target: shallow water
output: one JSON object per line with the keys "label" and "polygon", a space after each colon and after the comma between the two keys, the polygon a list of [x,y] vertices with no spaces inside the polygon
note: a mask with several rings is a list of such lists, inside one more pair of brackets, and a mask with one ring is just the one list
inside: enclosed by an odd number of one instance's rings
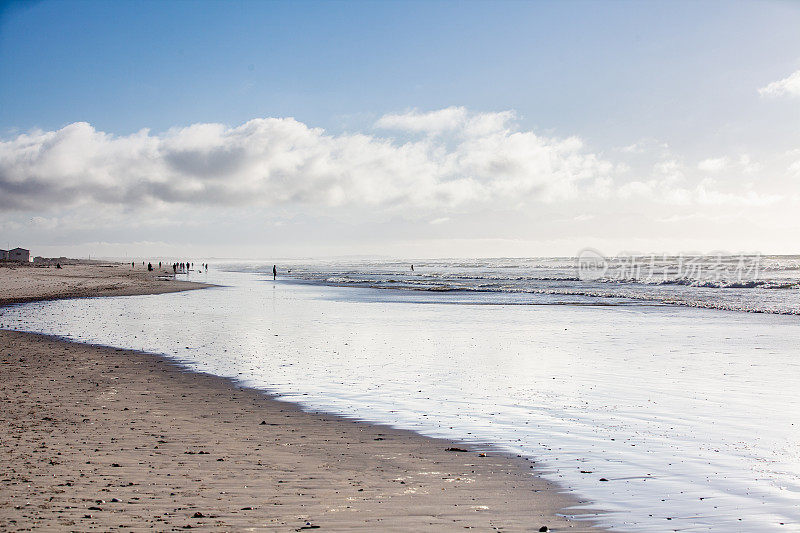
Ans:
{"label": "shallow water", "polygon": [[492,444],[531,457],[550,471],[547,476],[609,511],[599,517],[602,524],[631,531],[787,531],[800,529],[800,363],[798,356],[800,321],[796,316],[755,314],[582,297],[522,306],[518,300],[500,304],[487,295],[334,287],[266,279],[263,275],[214,271],[194,278],[220,283],[227,287],[154,296],[68,300],[27,304],[0,309],[0,327],[55,334],[76,340],[166,354],[195,369],[235,378],[309,407],[413,429],[424,434]]}

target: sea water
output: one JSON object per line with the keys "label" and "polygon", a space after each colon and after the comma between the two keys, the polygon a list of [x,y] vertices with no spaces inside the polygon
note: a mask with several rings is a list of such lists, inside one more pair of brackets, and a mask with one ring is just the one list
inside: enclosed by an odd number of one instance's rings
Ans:
{"label": "sea water", "polygon": [[[194,369],[229,377],[303,406],[499,449],[533,458],[548,477],[605,512],[571,509],[571,515],[595,518],[603,525],[629,531],[790,531],[800,529],[800,355],[800,321],[792,312],[792,290],[752,286],[717,290],[786,291],[771,314],[723,310],[707,305],[670,305],[657,298],[588,295],[588,291],[482,290],[407,290],[400,275],[440,277],[439,283],[466,284],[500,274],[480,274],[474,263],[436,274],[433,266],[390,263],[362,262],[358,264],[310,263],[283,265],[279,281],[264,273],[271,265],[239,264],[188,275],[192,279],[222,284],[219,288],[152,296],[80,299],[32,303],[0,309],[0,327],[53,334],[76,340],[164,354]],[[375,279],[393,280],[389,289],[374,289]],[[734,301],[758,300],[757,294],[735,297]],[[349,277],[367,281],[341,282]],[[689,291],[691,284],[675,285]]]}

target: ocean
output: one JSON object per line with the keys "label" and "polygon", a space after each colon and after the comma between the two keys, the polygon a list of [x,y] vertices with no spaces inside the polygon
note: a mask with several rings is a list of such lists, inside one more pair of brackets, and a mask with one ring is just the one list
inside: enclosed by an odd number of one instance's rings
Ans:
{"label": "ocean", "polygon": [[272,281],[272,265],[259,262],[214,263],[208,272],[192,272],[185,278],[219,284],[217,288],[161,295],[35,302],[0,309],[0,327],[58,335],[68,339],[164,354],[191,369],[228,377],[312,409],[373,421],[530,457],[546,477],[592,502],[591,507],[571,509],[568,514],[623,531],[787,531],[800,529],[800,321],[800,257],[602,258],[590,252],[580,258],[510,259],[413,261],[370,260],[280,261],[278,281]]}
{"label": "ocean", "polygon": [[[493,303],[583,303],[624,299],[718,309],[785,314],[800,314],[800,256],[722,255],[687,256],[641,255],[606,257],[588,248],[579,257],[462,259],[421,260],[416,262],[379,260],[280,262],[281,271],[294,279],[330,285],[425,291],[479,293],[471,295]],[[231,270],[256,273],[266,271],[263,264],[253,262],[223,265]]]}

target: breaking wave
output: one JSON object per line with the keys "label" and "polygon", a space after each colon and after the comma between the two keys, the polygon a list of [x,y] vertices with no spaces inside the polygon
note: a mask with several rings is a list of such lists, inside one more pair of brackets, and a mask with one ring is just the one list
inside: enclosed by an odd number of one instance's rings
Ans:
{"label": "breaking wave", "polygon": [[[648,275],[634,277],[626,274],[627,270],[611,268],[597,279],[586,279],[580,275],[576,258],[497,259],[400,261],[379,260],[282,262],[279,267],[282,277],[297,281],[347,287],[364,287],[419,292],[458,292],[484,295],[482,303],[549,303],[540,296],[571,296],[601,300],[610,299],[759,313],[800,314],[800,256],[765,256],[758,258],[758,268],[735,272],[732,268],[742,258],[727,258],[721,263],[725,268],[708,275],[685,275],[685,258],[664,258],[650,263]],[[270,274],[272,266],[259,263],[225,265],[228,270]],[[511,302],[500,295],[540,295],[535,301],[517,297]],[[563,305],[563,297],[552,301]]]}

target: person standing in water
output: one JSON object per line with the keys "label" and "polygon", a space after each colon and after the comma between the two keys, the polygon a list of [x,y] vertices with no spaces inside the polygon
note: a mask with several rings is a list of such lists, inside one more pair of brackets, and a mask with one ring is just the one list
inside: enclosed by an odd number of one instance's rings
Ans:
{"label": "person standing in water", "polygon": [[273,280],[277,280],[276,279],[277,272],[276,265],[273,265]]}

